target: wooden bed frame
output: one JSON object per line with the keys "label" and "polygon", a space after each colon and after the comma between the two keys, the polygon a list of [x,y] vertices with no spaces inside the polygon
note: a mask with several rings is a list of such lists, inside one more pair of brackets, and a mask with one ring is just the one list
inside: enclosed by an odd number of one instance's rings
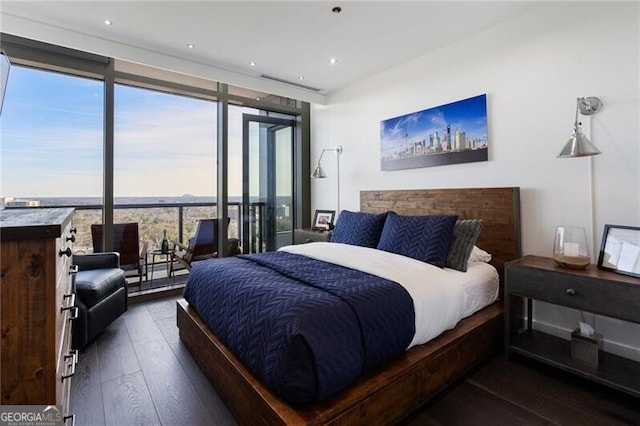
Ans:
{"label": "wooden bed frame", "polygon": [[[457,326],[424,345],[414,347],[395,360],[362,376],[351,386],[327,400],[308,406],[292,406],[277,398],[258,380],[253,376],[235,356],[211,331],[187,301],[179,300],[177,308],[177,321],[181,338],[240,424],[300,425],[392,424],[409,415],[438,393],[496,354],[501,347],[503,331],[503,307],[499,301],[460,321]],[[520,231],[519,188],[470,188],[462,189],[364,191],[360,195],[361,211],[375,213],[392,210],[399,214],[457,214],[460,219],[479,218],[484,220],[484,227],[476,244],[493,255],[493,263],[501,275],[501,292],[504,263],[521,256]]]}

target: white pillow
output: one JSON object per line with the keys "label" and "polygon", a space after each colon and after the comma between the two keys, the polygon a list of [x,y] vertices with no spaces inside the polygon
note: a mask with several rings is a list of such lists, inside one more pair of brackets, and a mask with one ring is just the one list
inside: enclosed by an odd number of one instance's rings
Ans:
{"label": "white pillow", "polygon": [[491,261],[492,257],[489,253],[485,251],[474,245],[468,261],[468,264],[476,262],[483,262],[487,263]]}

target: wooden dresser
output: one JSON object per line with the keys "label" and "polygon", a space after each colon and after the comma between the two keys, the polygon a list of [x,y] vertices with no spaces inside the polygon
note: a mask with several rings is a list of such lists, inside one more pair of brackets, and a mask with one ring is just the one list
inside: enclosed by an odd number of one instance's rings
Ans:
{"label": "wooden dresser", "polygon": [[72,321],[77,315],[73,285],[73,278],[77,269],[71,263],[72,246],[76,229],[72,229],[74,208],[48,208],[44,209],[0,209],[0,222],[1,362],[0,368],[1,380],[0,404],[37,405],[58,405],[67,421],[69,404],[70,379],[74,375],[78,352],[71,351],[71,331]]}

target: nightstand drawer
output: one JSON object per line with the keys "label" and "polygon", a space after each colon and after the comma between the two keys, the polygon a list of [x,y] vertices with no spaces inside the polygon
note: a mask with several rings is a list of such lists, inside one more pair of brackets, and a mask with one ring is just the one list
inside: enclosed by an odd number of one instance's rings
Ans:
{"label": "nightstand drawer", "polygon": [[518,295],[550,303],[630,321],[640,323],[640,298],[638,298],[638,287],[631,284],[612,282],[608,280],[569,270],[551,270],[508,263],[506,267],[507,289],[508,294]]}

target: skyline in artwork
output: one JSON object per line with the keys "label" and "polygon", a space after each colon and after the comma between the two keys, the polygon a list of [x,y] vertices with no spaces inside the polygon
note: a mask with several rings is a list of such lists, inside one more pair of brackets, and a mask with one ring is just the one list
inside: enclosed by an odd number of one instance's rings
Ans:
{"label": "skyline in artwork", "polygon": [[486,94],[478,96],[381,121],[381,169],[384,171],[479,161],[488,161],[488,144]]}

